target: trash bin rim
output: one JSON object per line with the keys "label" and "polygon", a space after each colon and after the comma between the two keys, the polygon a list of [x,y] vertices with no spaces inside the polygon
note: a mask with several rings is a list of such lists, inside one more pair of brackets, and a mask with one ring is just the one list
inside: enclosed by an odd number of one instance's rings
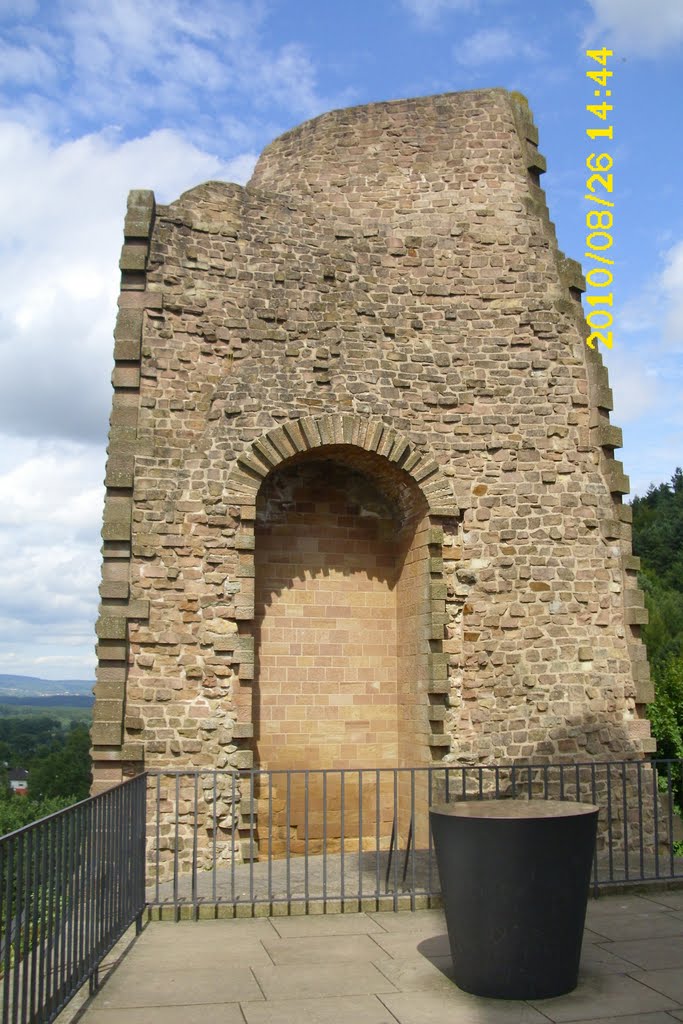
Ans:
{"label": "trash bin rim", "polygon": [[535,820],[578,816],[599,813],[599,807],[594,804],[569,800],[499,798],[489,799],[485,798],[456,801],[432,805],[429,809],[430,814],[454,817],[479,819],[516,820],[524,819]]}

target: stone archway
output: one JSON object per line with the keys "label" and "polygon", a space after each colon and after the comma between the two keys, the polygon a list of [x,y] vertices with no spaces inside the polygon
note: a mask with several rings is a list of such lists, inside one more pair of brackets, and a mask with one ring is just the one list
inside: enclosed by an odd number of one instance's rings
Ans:
{"label": "stone archway", "polygon": [[[254,581],[249,662],[239,666],[240,681],[235,700],[244,721],[250,713],[250,743],[255,767],[271,771],[416,767],[433,763],[450,750],[452,738],[444,731],[447,667],[443,644],[446,616],[440,519],[457,515],[454,499],[435,462],[426,459],[395,431],[357,417],[336,416],[289,424],[255,441],[230,483],[244,489],[243,510],[255,525],[241,553],[245,581]],[[287,828],[273,811],[285,776],[256,780],[259,820],[269,818],[269,852],[275,855],[304,834],[314,842],[324,807],[327,842],[358,842],[356,814],[364,814],[364,828],[388,845],[394,827],[407,834],[411,821],[395,819],[397,804],[389,791],[366,808],[358,776],[326,778],[323,796],[321,776],[289,779]],[[345,804],[334,791],[345,785],[346,806],[361,809],[335,822],[335,809]],[[247,622],[242,621],[239,647],[245,645]],[[407,792],[399,794],[401,806],[409,804]],[[300,449],[292,451],[294,437]]]}
{"label": "stone archway", "polygon": [[253,504],[260,486],[267,475],[284,461],[306,452],[329,445],[347,445],[365,452],[380,455],[390,464],[401,470],[419,486],[425,498],[431,516],[457,516],[459,510],[451,488],[435,460],[422,452],[400,432],[377,420],[353,414],[332,414],[319,417],[306,417],[288,422],[269,431],[251,443],[237,459],[237,464],[227,480],[231,501],[248,506]]}
{"label": "stone archway", "polygon": [[363,473],[347,465],[354,453],[340,446],[329,446],[283,465],[267,477],[258,495],[255,537],[255,616],[254,759],[261,768],[339,768],[396,767],[430,762],[427,689],[430,647],[426,627],[429,611],[429,549],[427,544],[426,501],[413,484],[401,510],[373,479],[371,458]]}
{"label": "stone archway", "polygon": [[[396,543],[405,545],[408,534],[415,549],[401,554],[407,565],[420,565],[424,591],[405,637],[415,635],[415,642],[405,640],[410,649],[401,651],[405,664],[412,664],[412,678],[421,681],[416,691],[422,693],[425,760],[438,760],[451,745],[443,730],[443,696],[448,689],[446,657],[442,648],[446,616],[442,553],[443,533],[441,522],[459,515],[448,481],[442,476],[437,463],[417,450],[403,435],[379,422],[353,415],[334,415],[292,421],[258,438],[240,458],[228,481],[232,503],[241,505],[242,530],[235,539],[242,559],[237,573],[241,579],[242,595],[240,632],[232,658],[239,678],[234,691],[244,738],[253,738],[256,619],[254,581],[256,566],[254,554],[258,495],[273,472],[303,463],[306,459],[328,460],[368,479],[377,492],[391,505],[405,535]],[[404,763],[415,763],[416,751],[406,744]],[[404,567],[400,577],[405,581],[411,577]],[[414,713],[407,705],[406,716]]]}

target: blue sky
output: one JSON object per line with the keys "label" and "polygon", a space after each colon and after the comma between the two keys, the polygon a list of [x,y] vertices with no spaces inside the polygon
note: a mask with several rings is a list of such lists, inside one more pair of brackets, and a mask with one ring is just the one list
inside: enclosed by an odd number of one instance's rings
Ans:
{"label": "blue sky", "polygon": [[563,251],[581,261],[585,250],[585,158],[592,149],[584,130],[602,123],[584,109],[593,99],[585,48],[610,47],[614,172],[615,346],[607,356],[616,405],[611,421],[624,428],[623,460],[636,494],[666,479],[683,463],[683,203],[679,189],[683,162],[683,0],[343,0],[257,0],[249,2],[222,0],[0,0],[0,635],[0,671],[57,677],[89,677],[93,671],[102,499],[118,262],[126,194],[130,188],[153,188],[162,203],[207,178],[246,182],[258,153],[274,136],[311,117],[337,107],[432,93],[498,86],[523,91],[530,100],[549,170],[542,180]]}

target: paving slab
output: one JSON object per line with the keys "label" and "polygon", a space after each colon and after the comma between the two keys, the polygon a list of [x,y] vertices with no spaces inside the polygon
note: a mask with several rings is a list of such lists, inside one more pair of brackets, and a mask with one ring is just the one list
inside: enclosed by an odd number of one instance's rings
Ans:
{"label": "paving slab", "polygon": [[[230,935],[217,936],[210,942],[205,934],[198,934],[195,942],[190,939],[177,944],[137,943],[126,956],[126,967],[134,969],[143,966],[148,971],[192,971],[204,969],[221,970],[225,967],[249,967],[259,965],[269,965],[274,962],[262,942],[256,939],[239,937],[234,932]],[[281,941],[273,931],[270,941],[276,943]]]}
{"label": "paving slab", "polygon": [[574,991],[552,999],[531,1000],[530,1004],[538,1009],[550,1020],[556,1022],[593,1021],[602,1017],[617,1016],[630,1013],[639,1015],[677,1007],[677,1003],[665,995],[626,975],[603,973],[598,967],[580,971],[578,986]]}
{"label": "paving slab", "polygon": [[321,998],[329,996],[362,995],[395,992],[396,988],[372,963],[339,963],[317,964],[313,970],[310,965],[282,965],[254,968],[254,975],[266,999],[300,999]]}
{"label": "paving slab", "polygon": [[636,894],[617,894],[588,899],[586,920],[589,925],[592,919],[608,915],[625,913],[632,915],[641,912],[645,913],[653,910],[652,900],[648,897]]}
{"label": "paving slab", "polygon": [[211,1004],[147,1007],[140,1009],[123,1008],[103,1009],[93,1006],[79,1020],[79,1024],[244,1024],[244,1018],[238,1003],[217,1003]]}
{"label": "paving slab", "polygon": [[581,968],[589,972],[601,971],[607,973],[629,973],[633,968],[632,963],[619,956],[612,949],[612,945],[608,943],[604,945],[590,943],[582,945],[581,960]]}
{"label": "paving slab", "polygon": [[678,1010],[683,1004],[683,961],[679,960],[677,966],[666,969],[652,970],[631,973],[632,978],[676,1001]]}
{"label": "paving slab", "polygon": [[439,958],[438,964],[421,957],[408,959],[387,958],[383,960],[376,960],[375,964],[384,976],[398,989],[403,992],[414,991],[452,990],[454,983],[452,979],[452,962],[450,958]]}
{"label": "paving slab", "polygon": [[401,932],[401,933],[379,935],[373,934],[372,939],[382,949],[392,957],[403,959],[420,955],[428,959],[437,956],[450,956],[450,948],[447,933],[433,934]]}
{"label": "paving slab", "polygon": [[160,970],[213,968],[221,970],[224,965],[246,967],[251,965],[272,963],[262,943],[261,938],[278,941],[278,934],[268,920],[251,919],[248,927],[242,929],[237,921],[181,922],[176,924],[165,922],[148,924],[143,931],[139,941],[133,944],[126,955],[126,962],[134,967],[144,962]]}
{"label": "paving slab", "polygon": [[[636,966],[645,970],[653,970],[671,968],[678,966],[683,976],[683,935],[635,940],[622,942],[617,941],[607,945],[609,951]],[[629,969],[629,974],[633,975],[633,971]]]}
{"label": "paving slab", "polygon": [[[155,921],[147,923],[142,932],[145,944],[152,943],[159,945],[166,943],[173,945],[183,944],[188,945],[201,941],[208,943],[219,941],[233,942],[235,936],[239,935],[240,941],[247,939],[256,941],[265,938],[274,938],[277,934],[274,925],[278,919],[268,918],[245,918],[237,919],[187,921]],[[305,918],[292,918],[289,920],[305,920]]]}
{"label": "paving slab", "polygon": [[452,963],[442,910],[390,913],[323,915],[207,921],[151,922],[134,942],[132,931],[109,955],[102,969],[103,985],[93,1000],[87,999],[87,987],[60,1016],[59,1024],[70,1024],[76,1011],[82,1024],[315,1024],[504,1024],[538,1024],[553,1021],[563,1024],[672,1024],[683,1019],[683,893],[668,891],[639,896],[607,896],[589,903],[590,924],[585,930],[579,984],[575,991],[557,999],[522,1002],[482,999],[462,992],[452,981]]}
{"label": "paving slab", "polygon": [[679,890],[663,891],[654,893],[648,897],[652,902],[666,907],[670,909],[683,911],[683,889]]}
{"label": "paving slab", "polygon": [[583,933],[582,944],[584,948],[589,944],[596,943],[604,943],[608,941],[606,936],[590,929],[586,926]]}
{"label": "paving slab", "polygon": [[388,954],[367,935],[350,935],[326,935],[306,937],[283,938],[264,941],[264,947],[275,965],[300,964],[308,964],[312,965],[359,961],[368,963],[388,958]]}
{"label": "paving slab", "polygon": [[392,995],[380,994],[379,998],[400,1024],[548,1024],[548,1018],[526,1003],[500,1000],[484,999],[464,993],[453,985],[451,990],[408,992]]}
{"label": "paving slab", "polygon": [[647,938],[655,936],[680,935],[683,931],[683,913],[669,910],[663,907],[658,910],[643,912],[603,915],[601,919],[597,920],[593,918],[590,923],[591,927],[606,938],[614,940],[623,940]]}
{"label": "paving slab", "polygon": [[101,962],[100,967],[100,973],[106,972],[111,968],[117,965],[122,958],[139,945],[139,936],[137,935],[136,926],[132,925],[124,934],[118,942],[105,956]]}
{"label": "paving slab", "polygon": [[[659,1011],[652,1013],[622,1015],[596,1018],[591,1018],[586,1024],[671,1024],[675,1018],[670,1015],[679,1011]],[[584,1024],[584,1021],[572,1022],[572,1024]]]}
{"label": "paving slab", "polygon": [[165,1007],[183,1005],[238,1002],[243,999],[257,1000],[264,997],[251,969],[225,966],[219,971],[214,968],[204,969],[150,970],[148,963],[131,965],[126,964],[114,971],[103,986],[98,997],[98,1005],[105,1009],[118,1008]]}
{"label": "paving slab", "polygon": [[[323,999],[309,999],[271,1000],[261,1003],[241,1003],[242,1011],[247,1024],[319,1024],[345,1024],[349,1022],[356,1024],[396,1024],[396,1020],[375,995],[362,996],[334,997]],[[240,1024],[245,1023],[240,1017]]]}
{"label": "paving slab", "polygon": [[453,966],[452,957],[450,952],[446,955],[430,955],[427,961],[440,970],[440,972],[450,979],[453,973]]}
{"label": "paving slab", "polygon": [[[289,917],[270,919],[275,932],[283,938],[332,935],[355,935],[379,932],[385,930],[371,916],[364,913],[353,913],[349,914],[335,914]],[[388,914],[380,916],[392,916]]]}
{"label": "paving slab", "polygon": [[442,910],[423,910],[421,911],[389,912],[377,913],[366,915],[372,920],[383,930],[391,933],[430,934],[438,934],[446,931],[446,925],[445,916]]}

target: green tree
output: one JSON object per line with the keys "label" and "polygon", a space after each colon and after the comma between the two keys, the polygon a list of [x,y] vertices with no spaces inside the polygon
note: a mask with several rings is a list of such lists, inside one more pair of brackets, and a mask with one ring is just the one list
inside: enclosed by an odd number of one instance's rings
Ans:
{"label": "green tree", "polygon": [[[655,700],[647,709],[657,743],[657,757],[667,759],[683,759],[683,471],[679,466],[672,477],[670,483],[651,486],[644,498],[635,498],[632,503],[633,519],[633,550],[641,559],[640,585],[644,591],[649,620],[641,632],[647,648],[655,689]],[[683,769],[680,763],[662,771],[662,776],[670,774],[679,811],[683,806]]]}
{"label": "green tree", "polygon": [[47,716],[26,716],[2,717],[0,719],[0,761],[6,762],[12,767],[26,767],[30,761],[36,757],[43,756],[64,742],[64,731],[59,719]]}
{"label": "green tree", "polygon": [[84,799],[89,795],[91,781],[90,740],[89,731],[84,724],[77,724],[68,733],[64,745],[42,757],[31,762],[29,769],[29,790],[31,797],[39,799],[53,797],[63,798],[71,797],[73,802]]}
{"label": "green tree", "polygon": [[643,627],[642,635],[648,651],[648,657],[653,667],[659,662],[667,660],[670,656],[677,657],[683,656],[683,592],[665,586],[654,570],[647,568],[639,574],[639,583],[645,595],[645,602],[649,617],[648,624]]}
{"label": "green tree", "polygon": [[675,471],[669,484],[661,484],[657,487],[651,486],[644,498],[635,497],[631,505],[633,513],[633,544],[635,553],[641,557],[644,568],[655,572],[658,580],[663,587],[683,593],[683,471],[679,466]]}
{"label": "green tree", "polygon": [[71,798],[52,797],[38,800],[32,798],[8,794],[4,799],[0,800],[0,836],[6,835],[68,806],[73,802]]}
{"label": "green tree", "polygon": [[648,714],[652,727],[652,731],[657,740],[657,757],[664,759],[677,759],[678,763],[662,766],[660,772],[663,778],[670,779],[674,793],[674,802],[680,815],[683,808],[683,658],[670,656],[666,660],[655,663],[653,672],[655,687],[655,700],[648,708]]}

